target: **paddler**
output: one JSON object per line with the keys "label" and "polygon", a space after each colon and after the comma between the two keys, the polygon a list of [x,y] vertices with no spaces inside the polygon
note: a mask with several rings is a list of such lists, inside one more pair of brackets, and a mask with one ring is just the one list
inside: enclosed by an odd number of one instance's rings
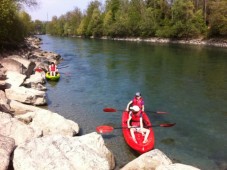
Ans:
{"label": "paddler", "polygon": [[143,127],[143,113],[138,106],[134,105],[136,106],[134,106],[130,108],[132,110],[129,113],[129,117],[127,121],[127,125],[129,129],[130,127],[130,133],[135,143],[137,143],[135,136],[135,134],[133,133],[137,132],[142,133],[143,136],[145,136],[143,142],[143,143],[147,143],[148,139],[147,141],[150,131],[150,130]]}
{"label": "paddler", "polygon": [[142,97],[140,92],[136,92],[136,93],[133,99],[127,104],[126,111],[129,111],[129,107],[137,105],[135,106],[139,106],[140,109],[143,113],[144,111],[144,101]]}
{"label": "paddler", "polygon": [[56,72],[58,71],[57,67],[54,62],[51,62],[51,66],[50,64],[49,67],[50,76],[56,76]]}

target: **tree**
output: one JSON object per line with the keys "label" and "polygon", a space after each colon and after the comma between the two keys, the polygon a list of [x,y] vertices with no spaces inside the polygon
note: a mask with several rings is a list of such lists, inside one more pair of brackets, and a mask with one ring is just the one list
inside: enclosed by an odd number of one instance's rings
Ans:
{"label": "tree", "polygon": [[[77,32],[82,34],[80,35],[86,36],[90,36],[92,35],[92,31],[93,23],[90,24],[90,23],[92,20],[92,18],[94,10],[98,10],[100,6],[101,5],[99,1],[96,0],[96,1],[89,2],[91,3],[88,5],[88,10],[87,8],[86,14],[83,18],[81,24],[80,23],[79,27],[77,31],[79,31]],[[94,17],[93,18],[94,20]]]}
{"label": "tree", "polygon": [[120,8],[120,0],[107,0],[106,2],[105,11],[103,15],[104,15],[103,18],[103,34],[107,36],[113,36],[114,34],[114,25],[116,21],[116,15]]}
{"label": "tree", "polygon": [[23,31],[22,29],[23,35],[24,37],[29,35],[32,31],[33,29],[33,25],[31,21],[31,16],[24,11],[21,11],[19,14],[19,19],[21,20],[23,27]]}
{"label": "tree", "polygon": [[67,35],[77,35],[77,29],[79,26],[81,22],[82,18],[82,14],[80,10],[78,9],[80,8],[75,8],[73,11],[65,13],[67,14],[65,15],[64,16],[65,20],[64,31],[65,29],[64,34]]}
{"label": "tree", "polygon": [[218,1],[210,2],[209,7],[208,21],[209,25],[209,36],[227,36],[227,1],[225,0],[220,0]]}
{"label": "tree", "polygon": [[13,0],[20,6],[21,6],[25,5],[29,7],[34,7],[38,5],[37,1],[35,0]]}
{"label": "tree", "polygon": [[202,34],[205,30],[205,23],[200,21],[203,21],[202,11],[201,10],[195,13],[194,12],[194,6],[191,0],[175,0],[172,6],[172,16],[171,21],[166,24],[169,24],[164,26],[164,29],[157,31],[157,35],[160,36],[168,37],[185,38],[196,37]]}
{"label": "tree", "polygon": [[35,20],[33,23],[33,33],[36,34],[45,34],[46,32],[46,28],[47,22],[44,22],[39,20]]}
{"label": "tree", "polygon": [[91,17],[91,19],[88,26],[87,31],[87,32],[91,33],[92,36],[96,37],[100,37],[102,34],[102,27],[101,12],[98,10],[100,9],[95,8],[93,11],[93,13]]}
{"label": "tree", "polygon": [[109,11],[105,13],[103,21],[103,34],[107,36],[112,36],[113,34],[113,28],[112,30],[114,22],[113,19],[113,14],[111,10],[109,10]]}
{"label": "tree", "polygon": [[140,28],[142,15],[144,14],[145,10],[145,3],[144,5],[143,1],[139,0],[132,0],[129,2],[128,13],[128,22],[127,22],[129,30],[129,34],[132,36],[139,36],[140,34]]}
{"label": "tree", "polygon": [[120,3],[120,7],[118,11],[116,13],[115,18],[116,20],[114,24],[113,23],[113,27],[114,33],[113,31],[113,36],[118,36],[122,37],[129,36],[129,32],[128,15],[129,1],[127,0],[122,0]]}
{"label": "tree", "polygon": [[[7,43],[11,42],[11,43],[15,41],[19,41],[23,39],[23,36],[17,33],[19,32],[21,27],[17,28],[15,26],[17,25],[18,27],[19,23],[18,12],[16,4],[11,0],[2,0],[0,4],[0,23],[1,27],[0,32],[0,44],[8,42]],[[18,36],[15,36],[16,35]]]}

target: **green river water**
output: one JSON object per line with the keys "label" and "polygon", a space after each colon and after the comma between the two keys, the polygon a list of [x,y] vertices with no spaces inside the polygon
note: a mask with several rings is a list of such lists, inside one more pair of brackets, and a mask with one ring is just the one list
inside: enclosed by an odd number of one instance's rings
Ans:
{"label": "green river water", "polygon": [[[159,149],[165,153],[172,161],[190,165],[206,170],[227,170],[227,117],[227,49],[223,48],[199,46],[144,43],[117,41],[53,37],[46,35],[41,37],[44,43],[40,46],[43,50],[52,51],[58,53],[62,56],[63,60],[59,65],[60,69],[61,77],[59,82],[48,82],[47,85],[48,104],[47,108],[60,114],[66,118],[70,119],[78,123],[81,129],[80,135],[88,134],[95,131],[96,126],[107,124],[116,127],[121,126],[121,112],[111,113],[107,113],[103,112],[103,108],[110,107],[121,110],[124,110],[129,101],[137,91],[141,92],[145,101],[145,110],[156,111],[165,111],[170,114],[163,115],[147,112],[153,124],[168,122],[177,124],[173,127],[169,128],[164,128],[158,127],[154,128],[155,138],[155,148]],[[125,143],[122,135],[121,130],[114,130],[111,134],[102,135],[108,149],[112,151],[116,160],[116,169],[120,168],[130,161],[138,157]]]}

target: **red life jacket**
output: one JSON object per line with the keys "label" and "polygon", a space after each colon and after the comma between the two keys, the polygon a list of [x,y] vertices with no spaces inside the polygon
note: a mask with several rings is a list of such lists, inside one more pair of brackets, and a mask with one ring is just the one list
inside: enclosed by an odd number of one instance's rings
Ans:
{"label": "red life jacket", "polygon": [[51,66],[53,65],[50,66],[50,71],[56,71],[56,66],[55,65]]}
{"label": "red life jacket", "polygon": [[141,109],[139,112],[135,113],[131,113],[132,121],[135,122],[139,122],[140,120],[141,115],[142,117]]}
{"label": "red life jacket", "polygon": [[136,105],[139,106],[140,109],[142,109],[143,104],[144,106],[144,102],[141,96],[138,100],[135,96],[132,101],[132,106]]}

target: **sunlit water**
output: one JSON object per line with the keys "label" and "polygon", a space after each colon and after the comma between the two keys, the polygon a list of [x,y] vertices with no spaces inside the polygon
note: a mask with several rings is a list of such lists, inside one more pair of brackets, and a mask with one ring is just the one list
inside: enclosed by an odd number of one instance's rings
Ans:
{"label": "sunlit water", "polygon": [[[173,162],[178,162],[191,165],[206,170],[227,170],[227,137],[226,133],[227,127],[227,49],[222,48],[181,45],[158,44],[84,39],[68,38],[62,38],[47,36],[40,36],[43,40],[42,49],[55,52],[60,54],[64,60],[59,65],[61,77],[59,82],[48,82],[46,85],[48,89],[47,93],[48,97],[48,109],[56,112],[78,123],[81,129],[80,135],[87,134],[95,131],[96,126],[107,124],[116,127],[121,126],[121,112],[111,113],[106,113],[101,110],[106,107],[112,107],[116,109],[123,110],[132,98],[135,92],[140,91],[144,97],[146,110],[153,111],[165,111],[170,113],[163,115],[147,112],[153,124],[157,124],[167,122],[176,123],[176,126],[169,128],[156,127],[154,130],[156,139],[155,144],[155,148],[159,149],[165,153]],[[118,169],[138,156],[125,143],[122,135],[121,130],[114,130],[111,134],[103,135],[106,146],[114,153],[116,160],[116,169]]]}

